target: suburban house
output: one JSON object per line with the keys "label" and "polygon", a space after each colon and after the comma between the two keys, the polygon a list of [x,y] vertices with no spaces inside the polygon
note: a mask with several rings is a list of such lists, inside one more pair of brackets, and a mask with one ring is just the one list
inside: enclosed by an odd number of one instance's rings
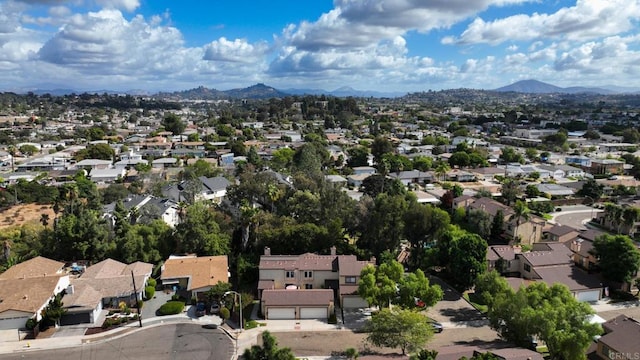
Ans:
{"label": "suburban house", "polygon": [[89,177],[93,182],[98,183],[111,183],[124,178],[126,175],[126,169],[122,168],[102,169],[97,168],[90,171]]}
{"label": "suburban house", "polygon": [[620,315],[602,324],[604,334],[596,340],[595,348],[587,354],[589,359],[599,358],[604,360],[617,359],[632,359],[640,354],[640,323],[636,320],[625,315]]}
{"label": "suburban house", "polygon": [[591,174],[595,175],[602,174],[622,174],[624,171],[624,162],[619,160],[611,159],[592,159],[589,169]]}
{"label": "suburban house", "polygon": [[553,179],[558,180],[569,178],[579,178],[584,177],[585,174],[583,169],[576,167],[568,165],[539,165],[538,167],[545,170],[549,171]]}
{"label": "suburban house", "polygon": [[[184,181],[178,184],[170,185],[162,189],[162,192],[164,196],[178,203],[184,201],[188,196],[193,196],[198,200],[207,200],[218,203],[226,196],[226,188],[232,184],[225,178],[221,176],[209,178],[202,176],[195,180],[196,182],[195,186],[191,189],[188,181]],[[189,193],[193,191],[197,192],[194,195]]]}
{"label": "suburban house", "polygon": [[434,180],[434,176],[433,172],[423,172],[416,170],[410,170],[412,171],[407,171],[393,172],[388,174],[388,177],[399,180],[403,185],[407,186],[412,183],[422,183],[429,182]]}
{"label": "suburban house", "polygon": [[[339,304],[344,308],[358,308],[369,306],[356,292],[361,270],[368,265],[375,265],[375,259],[368,261],[359,261],[355,255],[337,255],[335,247],[331,249],[331,255],[321,255],[309,253],[298,255],[271,255],[271,249],[266,247],[259,264],[259,271],[258,294],[262,302],[263,314],[269,319],[327,318],[331,314],[333,303]],[[315,295],[331,301],[323,301],[322,305],[296,302],[308,299],[308,290],[314,290]],[[271,301],[275,298],[279,298],[282,291],[289,295],[283,298],[290,299],[285,303],[279,302],[277,306]],[[315,308],[315,310],[301,310],[306,306]],[[274,311],[268,311],[272,307],[279,309]]]}
{"label": "suburban house", "polygon": [[602,285],[598,277],[590,274],[574,265],[572,259],[573,252],[563,243],[553,243],[534,243],[532,251],[522,252],[519,247],[503,246],[489,246],[487,253],[488,270],[497,269],[503,274],[510,277],[506,278],[508,282],[516,291],[520,286],[524,286],[537,281],[543,281],[550,286],[557,283],[565,285],[578,301],[598,301],[602,295]]}
{"label": "suburban house", "polygon": [[519,254],[515,258],[519,260],[520,272],[522,278],[529,280],[543,281],[550,286],[556,283],[566,285],[578,301],[598,301],[602,296],[602,285],[598,277],[592,275],[573,265],[572,257],[572,253],[564,244],[556,243],[540,243],[534,245],[533,251]]}
{"label": "suburban house", "polygon": [[505,237],[509,239],[517,238],[523,244],[529,245],[541,241],[542,237],[542,232],[546,221],[539,217],[532,215],[528,220],[520,219],[520,223],[517,227],[517,219],[511,217],[514,213],[513,209],[501,203],[489,198],[483,197],[475,200],[467,206],[467,211],[474,209],[484,211],[488,213],[492,219],[501,211],[504,218],[503,228]]}
{"label": "suburban house", "polygon": [[199,257],[192,255],[186,256],[172,256],[166,260],[161,269],[161,280],[163,287],[185,293],[188,298],[196,297],[197,298],[204,296],[204,293],[219,282],[228,283],[230,275],[228,265],[228,260],[227,255]]}
{"label": "suburban house", "polygon": [[85,159],[80,161],[75,164],[76,168],[81,169],[87,170],[104,169],[108,169],[112,167],[112,161],[110,160],[92,159]]}
{"label": "suburban house", "polygon": [[[131,219],[135,222],[141,222],[145,223],[157,219],[161,219],[169,226],[174,227],[180,222],[179,213],[179,204],[173,200],[160,198],[150,195],[132,195],[127,198],[123,199],[122,203],[125,209],[130,212],[134,210],[137,215],[137,219]],[[117,202],[103,206],[103,217],[115,221],[114,213]]]}
{"label": "suburban house", "polygon": [[576,238],[580,233],[579,231],[572,227],[565,225],[555,225],[549,229],[544,231],[544,237],[546,241],[565,243]]}
{"label": "suburban house", "polygon": [[575,264],[580,267],[589,271],[594,269],[597,264],[597,259],[592,253],[594,240],[605,233],[601,231],[593,229],[589,229],[582,232],[575,238],[566,244],[573,253],[572,258]]}
{"label": "suburban house", "polygon": [[575,165],[580,167],[584,169],[585,168],[590,168],[591,166],[591,158],[586,156],[580,155],[573,155],[565,157],[565,164],[568,165]]}
{"label": "suburban house", "polygon": [[552,199],[563,198],[568,196],[572,196],[575,194],[575,190],[569,187],[561,186],[563,185],[545,183],[535,185],[539,192],[552,198]]}
{"label": "suburban house", "polygon": [[[144,288],[151,275],[153,268],[152,264],[137,262],[128,265],[112,259],[107,259],[88,267],[76,278],[72,278],[68,289],[63,299],[63,304],[67,312],[61,319],[61,324],[66,325],[85,323],[95,323],[103,308],[118,308],[120,302],[124,302],[130,307],[136,306],[136,301],[144,299]],[[134,289],[134,278],[135,280],[135,292]]]}
{"label": "suburban house", "polygon": [[506,343],[500,342],[496,342],[494,343],[484,343],[476,345],[452,345],[439,347],[437,353],[436,360],[458,360],[464,358],[469,359],[477,355],[488,353],[492,354],[495,359],[506,360],[543,360],[544,358],[542,354],[533,350],[522,348],[513,347]]}
{"label": "suburban house", "polygon": [[64,272],[64,263],[38,256],[13,266],[0,275],[0,330],[17,330],[25,328],[27,319],[33,318],[38,322],[41,318],[41,312],[55,296],[67,289],[69,285],[69,276]]}

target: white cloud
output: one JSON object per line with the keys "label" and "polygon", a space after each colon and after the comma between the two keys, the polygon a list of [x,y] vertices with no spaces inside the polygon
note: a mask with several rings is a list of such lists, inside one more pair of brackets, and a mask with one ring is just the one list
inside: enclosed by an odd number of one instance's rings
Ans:
{"label": "white cloud", "polygon": [[106,8],[119,9],[123,9],[129,12],[136,10],[140,5],[140,0],[96,0],[97,4]]}
{"label": "white cloud", "polygon": [[[456,42],[460,44],[469,44],[486,43],[494,45],[507,41],[519,40],[523,41],[549,38],[582,41],[623,33],[632,29],[634,22],[640,19],[640,0],[577,0],[576,5],[572,7],[565,7],[552,14],[520,14],[488,22],[480,18],[475,19],[460,36]],[[447,43],[452,43],[450,38]]]}
{"label": "white cloud", "polygon": [[229,62],[252,63],[264,61],[264,57],[269,50],[269,45],[265,42],[253,44],[248,43],[246,39],[235,39],[233,42],[228,40],[224,37],[219,38],[221,39],[216,40],[205,46],[204,60]]}

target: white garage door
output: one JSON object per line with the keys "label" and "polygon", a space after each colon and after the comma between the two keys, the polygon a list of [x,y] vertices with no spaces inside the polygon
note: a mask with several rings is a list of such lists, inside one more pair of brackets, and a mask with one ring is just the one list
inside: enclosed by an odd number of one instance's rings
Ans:
{"label": "white garage door", "polygon": [[345,309],[361,308],[365,308],[369,307],[367,302],[360,297],[358,296],[346,296],[344,297],[343,298],[343,302],[342,307]]}
{"label": "white garage door", "polygon": [[269,320],[288,319],[295,319],[295,308],[268,308],[267,311],[267,319]]}
{"label": "white garage door", "polygon": [[328,315],[328,311],[326,307],[322,307],[324,308],[301,308],[300,311],[300,318],[303,319],[327,319]]}
{"label": "white garage door", "polygon": [[26,322],[29,318],[28,316],[24,317],[16,317],[5,319],[0,319],[0,330],[9,330],[25,328]]}
{"label": "white garage door", "polygon": [[581,301],[592,302],[598,301],[599,299],[600,290],[597,290],[593,291],[589,291],[579,292],[577,295],[577,300]]}

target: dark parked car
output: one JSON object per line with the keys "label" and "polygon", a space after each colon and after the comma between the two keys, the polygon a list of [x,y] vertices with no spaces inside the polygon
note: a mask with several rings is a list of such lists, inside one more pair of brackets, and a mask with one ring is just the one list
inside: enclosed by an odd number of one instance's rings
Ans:
{"label": "dark parked car", "polygon": [[199,316],[204,316],[206,313],[205,303],[201,302],[198,302],[196,306],[196,316],[201,317]]}
{"label": "dark parked car", "polygon": [[443,330],[443,325],[440,323],[430,318],[428,318],[427,321],[428,323],[432,328],[435,334],[436,333],[441,333]]}

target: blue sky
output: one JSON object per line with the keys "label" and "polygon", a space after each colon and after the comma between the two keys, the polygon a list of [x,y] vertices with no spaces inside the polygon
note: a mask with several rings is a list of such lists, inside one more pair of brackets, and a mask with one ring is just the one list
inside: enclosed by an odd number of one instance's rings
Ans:
{"label": "blue sky", "polygon": [[466,87],[492,89],[525,79],[535,79],[561,86],[636,86],[640,68],[639,28],[640,0],[312,0],[232,0],[197,1],[182,0],[0,0],[0,90],[15,91],[43,89],[172,91],[204,86],[221,90],[250,86],[259,82],[281,89],[296,88],[333,90],[345,86],[366,90],[407,92]]}

